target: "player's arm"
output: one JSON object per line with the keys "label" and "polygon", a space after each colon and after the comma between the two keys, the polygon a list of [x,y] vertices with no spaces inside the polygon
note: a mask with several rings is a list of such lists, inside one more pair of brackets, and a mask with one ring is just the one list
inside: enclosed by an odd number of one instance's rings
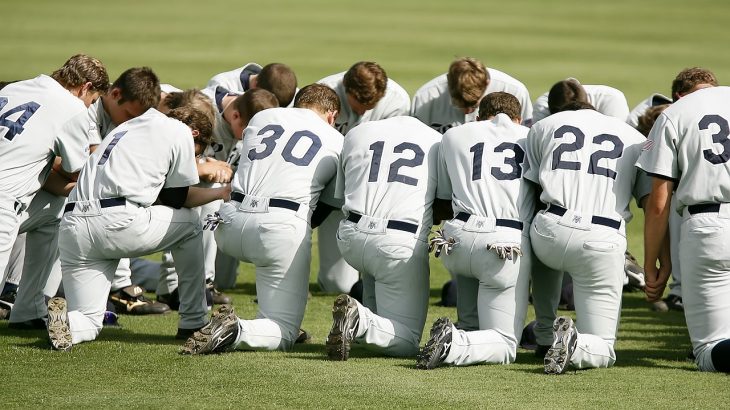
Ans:
{"label": "player's arm", "polygon": [[444,220],[448,220],[453,218],[453,214],[452,201],[443,199],[435,198],[433,205],[433,225],[438,225]]}
{"label": "player's arm", "polygon": [[[644,208],[645,212],[644,239],[645,255],[644,259],[646,282],[645,292],[647,300],[655,301],[661,298],[671,272],[671,262],[669,248],[668,222],[672,192],[674,187],[674,181],[653,176],[652,181],[652,190],[645,202]],[[660,268],[655,265],[658,259]]]}
{"label": "player's arm", "polygon": [[217,200],[222,200],[227,201],[230,199],[231,187],[229,183],[216,188],[211,188],[189,187],[185,201],[183,206],[187,208],[194,208],[211,202]]}
{"label": "player's arm", "polygon": [[233,176],[233,171],[231,167],[227,162],[214,159],[215,158],[206,157],[204,162],[199,162],[197,165],[198,174],[201,181],[213,183],[226,183],[230,182]]}
{"label": "player's arm", "polygon": [[330,214],[331,212],[340,209],[336,207],[325,203],[321,201],[318,201],[317,205],[312,215],[311,220],[311,227],[314,228],[318,227]]}
{"label": "player's arm", "polygon": [[57,156],[52,165],[51,171],[42,188],[46,191],[54,195],[67,197],[75,185],[79,172],[70,173],[64,170],[61,165],[62,163],[62,158]]}

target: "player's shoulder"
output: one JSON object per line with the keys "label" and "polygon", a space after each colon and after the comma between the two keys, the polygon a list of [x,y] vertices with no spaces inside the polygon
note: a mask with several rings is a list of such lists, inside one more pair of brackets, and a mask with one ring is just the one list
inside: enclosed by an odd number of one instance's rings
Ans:
{"label": "player's shoulder", "polygon": [[317,83],[326,85],[331,88],[335,89],[342,84],[344,79],[345,71],[337,73],[325,77],[317,81]]}
{"label": "player's shoulder", "polygon": [[430,80],[420,87],[417,90],[414,94],[414,100],[416,97],[425,98],[431,97],[432,98],[437,97],[445,93],[448,94],[448,88],[447,75],[448,74],[444,73]]}
{"label": "player's shoulder", "polygon": [[487,70],[489,74],[490,78],[490,85],[499,86],[505,90],[514,91],[527,92],[527,87],[523,83],[514,77],[502,71],[489,67]]}
{"label": "player's shoulder", "polygon": [[409,100],[410,98],[408,92],[399,84],[394,80],[392,78],[388,78],[386,89],[386,95],[391,99],[402,99]]}
{"label": "player's shoulder", "polygon": [[614,87],[606,85],[583,85],[584,88],[590,100],[591,97],[598,98],[614,98],[621,99],[625,100],[625,96],[622,91]]}

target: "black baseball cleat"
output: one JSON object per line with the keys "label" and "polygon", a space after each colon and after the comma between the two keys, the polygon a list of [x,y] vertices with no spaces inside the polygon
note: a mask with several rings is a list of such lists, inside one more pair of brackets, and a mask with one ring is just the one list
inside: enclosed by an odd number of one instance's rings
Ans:
{"label": "black baseball cleat", "polygon": [[229,296],[219,291],[215,286],[213,282],[207,282],[206,285],[207,292],[211,293],[210,294],[211,302],[212,305],[218,305],[231,304],[232,300]]}
{"label": "black baseball cleat", "polygon": [[185,343],[180,352],[182,354],[188,354],[193,355],[219,353],[234,350],[236,340],[239,334],[239,327],[238,318],[235,314],[233,306],[229,305],[223,305],[213,312],[210,322],[194,333]]}
{"label": "black baseball cleat", "polygon": [[70,351],[72,347],[72,338],[68,319],[66,299],[55,297],[48,300],[48,324],[47,328],[48,334],[53,350],[66,351]]}
{"label": "black baseball cleat", "polygon": [[113,292],[109,296],[109,300],[114,306],[118,314],[148,315],[151,314],[163,314],[171,311],[168,305],[150,300],[145,297],[141,286],[131,285]]}
{"label": "black baseball cleat", "polygon": [[682,297],[671,294],[669,294],[663,301],[665,302],[669,310],[682,311],[684,311],[683,302]]}
{"label": "black baseball cleat", "polygon": [[452,334],[454,326],[452,322],[449,318],[443,317],[435,321],[430,331],[430,338],[418,354],[416,360],[416,367],[419,369],[428,370],[436,368],[443,363],[449,353],[452,341]]}
{"label": "black baseball cleat", "polygon": [[326,349],[329,360],[345,361],[349,358],[350,348],[360,321],[357,303],[355,299],[346,294],[341,294],[335,299],[332,310],[333,320],[333,324],[326,341]]}
{"label": "black baseball cleat", "polygon": [[545,373],[550,374],[561,374],[566,371],[573,353],[577,345],[577,331],[571,318],[563,316],[558,316],[553,323],[553,330],[554,340],[551,346],[548,350],[544,358],[544,365]]}
{"label": "black baseball cleat", "polygon": [[159,303],[167,305],[171,310],[179,311],[179,305],[180,307],[179,291],[176,287],[172,292],[165,294],[157,294],[156,298]]}
{"label": "black baseball cleat", "polygon": [[176,340],[186,340],[192,336],[194,335],[194,333],[202,329],[202,327],[198,327],[200,328],[193,328],[189,329],[185,328],[178,328],[175,337]]}
{"label": "black baseball cleat", "polygon": [[309,333],[305,330],[300,328],[298,334],[296,341],[295,339],[295,344],[304,344],[309,343],[312,339],[312,337],[310,333]]}
{"label": "black baseball cleat", "polygon": [[43,329],[44,331],[47,327],[46,322],[43,318],[38,318],[19,322],[8,322],[8,329],[19,330],[39,330]]}

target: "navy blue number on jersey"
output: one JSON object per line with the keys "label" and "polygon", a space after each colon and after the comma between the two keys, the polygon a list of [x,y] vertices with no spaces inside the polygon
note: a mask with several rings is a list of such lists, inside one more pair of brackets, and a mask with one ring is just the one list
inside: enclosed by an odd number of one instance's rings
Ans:
{"label": "navy blue number on jersey", "polygon": [[[505,172],[499,167],[492,167],[490,170],[491,175],[498,180],[512,180],[520,178],[522,174],[522,165],[525,155],[524,151],[519,145],[514,143],[504,142],[495,147],[494,152],[501,153],[508,150],[513,152],[515,156],[504,158],[504,164],[511,167],[511,172]],[[469,151],[473,153],[472,181],[480,180],[482,177],[482,165],[483,159],[484,143],[480,142],[471,147]]]}
{"label": "navy blue number on jersey", "polygon": [[[40,107],[38,103],[31,101],[8,110],[1,115],[0,116],[0,127],[6,127],[7,129],[4,136],[5,139],[12,141],[16,135],[21,134],[24,130],[24,125]],[[8,99],[4,97],[0,97],[0,111],[8,104]],[[9,120],[8,117],[22,111],[22,114],[15,120]]]}
{"label": "navy blue number on jersey", "polygon": [[707,130],[712,123],[719,127],[719,131],[711,136],[713,143],[722,145],[723,150],[720,154],[716,154],[710,149],[703,150],[703,155],[706,160],[715,165],[726,163],[730,158],[730,139],[727,137],[730,136],[730,127],[727,120],[721,116],[712,114],[713,115],[705,115],[700,121],[698,125],[700,130]]}
{"label": "navy blue number on jersey", "polygon": [[[552,136],[556,139],[561,139],[567,134],[572,134],[576,140],[571,143],[564,143],[558,146],[552,153],[552,170],[562,169],[579,171],[582,167],[580,162],[575,161],[563,160],[563,154],[578,151],[584,147],[585,135],[580,129],[569,125],[565,125],[558,128]],[[620,138],[614,135],[608,134],[601,134],[592,138],[592,143],[601,146],[606,142],[611,144],[612,148],[608,149],[598,150],[592,153],[589,159],[588,173],[607,177],[615,180],[617,175],[615,171],[598,165],[599,160],[604,159],[616,159],[621,157],[624,149],[624,145]]]}
{"label": "navy blue number on jersey", "polygon": [[[389,165],[389,169],[387,182],[399,182],[408,185],[416,186],[418,182],[417,178],[411,177],[406,175],[400,174],[400,168],[404,167],[413,168],[422,165],[425,155],[421,147],[412,143],[404,142],[393,147],[393,154],[399,154],[409,152],[413,154],[408,157],[399,158]],[[370,167],[368,182],[376,182],[379,177],[380,168],[385,141],[377,141],[370,145],[369,149],[373,152]]]}
{"label": "navy blue number on jersey", "polygon": [[[281,153],[284,160],[298,166],[308,166],[322,146],[320,138],[312,132],[307,130],[301,130],[293,133],[288,140]],[[249,159],[253,161],[266,158],[272,154],[276,146],[278,140],[285,132],[284,128],[276,124],[269,124],[261,129],[257,135],[261,136],[269,133],[271,134],[261,139],[261,144],[264,144],[264,150],[258,151],[254,148],[250,149],[247,155]],[[309,146],[305,152],[300,156],[294,155],[294,150],[301,140],[309,140]]]}
{"label": "navy blue number on jersey", "polygon": [[110,154],[113,149],[117,144],[122,137],[127,133],[127,131],[123,131],[114,134],[109,144],[105,149],[98,163],[98,166],[104,165],[109,158]]}

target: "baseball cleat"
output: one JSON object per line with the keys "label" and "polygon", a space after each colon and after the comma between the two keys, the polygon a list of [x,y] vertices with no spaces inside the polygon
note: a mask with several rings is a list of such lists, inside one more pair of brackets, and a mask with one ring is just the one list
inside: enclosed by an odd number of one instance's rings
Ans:
{"label": "baseball cleat", "polygon": [[48,320],[47,329],[50,341],[53,349],[61,351],[70,351],[72,347],[72,338],[69,324],[66,300],[60,297],[53,297],[48,302]]}
{"label": "baseball cleat", "polygon": [[425,370],[434,369],[443,363],[449,353],[452,341],[453,324],[449,318],[443,317],[436,320],[433,325],[430,331],[430,338],[418,354],[416,361],[416,368]]}
{"label": "baseball cleat", "polygon": [[335,300],[332,311],[333,319],[333,324],[326,341],[326,349],[329,360],[346,361],[349,356],[351,345],[355,337],[356,331],[359,325],[359,313],[355,299],[345,294],[341,294]]}
{"label": "baseball cleat", "polygon": [[682,297],[671,294],[669,294],[663,301],[665,302],[669,310],[682,311],[684,311],[683,302],[683,301]]}
{"label": "baseball cleat", "polygon": [[109,300],[114,306],[117,313],[122,314],[146,315],[153,314],[163,314],[171,311],[169,306],[165,304],[149,300],[144,296],[142,288],[135,285],[131,285],[113,292],[109,296]]}
{"label": "baseball cleat", "polygon": [[304,344],[309,343],[312,339],[312,337],[310,333],[309,333],[305,330],[300,328],[298,334],[296,341],[295,339],[295,344]]}
{"label": "baseball cleat", "polygon": [[229,296],[219,291],[215,286],[213,282],[206,282],[206,290],[210,293],[211,299],[211,305],[218,305],[231,304],[232,300]]}
{"label": "baseball cleat", "polygon": [[571,318],[563,316],[559,316],[554,320],[553,327],[554,341],[544,357],[544,365],[545,373],[550,374],[561,374],[565,372],[567,368],[573,353],[577,345],[577,331]]}
{"label": "baseball cleat", "polygon": [[238,318],[235,314],[233,306],[229,305],[223,305],[213,312],[211,319],[207,324],[193,334],[185,343],[180,352],[182,354],[188,354],[192,355],[218,353],[229,351],[234,349],[236,340],[239,334],[239,329]]}

